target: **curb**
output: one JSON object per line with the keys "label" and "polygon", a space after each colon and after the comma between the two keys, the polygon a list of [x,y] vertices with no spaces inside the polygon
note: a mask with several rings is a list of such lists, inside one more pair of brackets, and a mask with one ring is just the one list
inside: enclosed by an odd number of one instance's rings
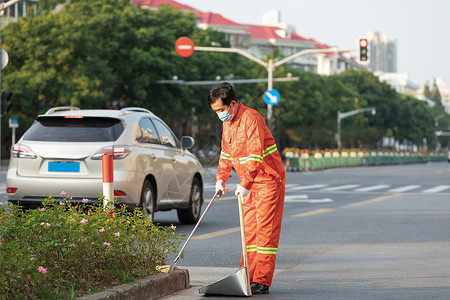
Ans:
{"label": "curb", "polygon": [[169,273],[163,273],[147,277],[138,281],[138,282],[130,284],[125,284],[111,288],[102,292],[81,297],[76,299],[85,300],[120,300],[125,299],[130,300],[159,299],[190,287],[189,273],[187,269],[176,267]]}

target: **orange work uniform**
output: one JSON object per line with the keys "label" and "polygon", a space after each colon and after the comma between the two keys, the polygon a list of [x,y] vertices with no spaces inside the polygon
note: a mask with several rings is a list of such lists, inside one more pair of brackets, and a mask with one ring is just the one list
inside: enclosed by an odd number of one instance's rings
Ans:
{"label": "orange work uniform", "polygon": [[[276,146],[275,141],[265,123],[264,119],[256,110],[246,107],[239,101],[240,106],[236,115],[229,122],[223,122],[222,149],[218,167],[216,179],[226,182],[233,166],[240,179],[241,186],[251,191],[245,198],[244,213],[250,282],[256,282],[267,286],[271,286],[275,265],[276,256],[280,234],[285,192],[285,169]],[[243,265],[243,259],[241,259],[241,268]]]}

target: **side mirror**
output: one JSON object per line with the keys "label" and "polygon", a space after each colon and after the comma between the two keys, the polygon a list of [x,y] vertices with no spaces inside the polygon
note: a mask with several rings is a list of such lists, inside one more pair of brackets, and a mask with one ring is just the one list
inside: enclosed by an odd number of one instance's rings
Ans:
{"label": "side mirror", "polygon": [[195,144],[195,139],[189,136],[183,136],[181,140],[182,148],[186,150],[192,148]]}

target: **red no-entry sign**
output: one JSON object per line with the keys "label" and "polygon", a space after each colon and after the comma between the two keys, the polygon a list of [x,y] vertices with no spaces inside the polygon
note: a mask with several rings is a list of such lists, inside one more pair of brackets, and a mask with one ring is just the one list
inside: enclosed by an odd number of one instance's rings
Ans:
{"label": "red no-entry sign", "polygon": [[188,57],[192,55],[194,51],[194,44],[192,40],[190,38],[186,37],[182,37],[178,38],[175,44],[175,49],[177,53],[178,54],[183,57]]}

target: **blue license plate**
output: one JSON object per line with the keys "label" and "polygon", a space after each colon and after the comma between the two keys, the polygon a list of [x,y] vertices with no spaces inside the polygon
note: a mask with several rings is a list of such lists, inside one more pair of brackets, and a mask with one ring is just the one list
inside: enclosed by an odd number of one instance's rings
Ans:
{"label": "blue license plate", "polygon": [[48,167],[48,171],[51,172],[80,172],[80,163],[78,162],[49,162]]}

